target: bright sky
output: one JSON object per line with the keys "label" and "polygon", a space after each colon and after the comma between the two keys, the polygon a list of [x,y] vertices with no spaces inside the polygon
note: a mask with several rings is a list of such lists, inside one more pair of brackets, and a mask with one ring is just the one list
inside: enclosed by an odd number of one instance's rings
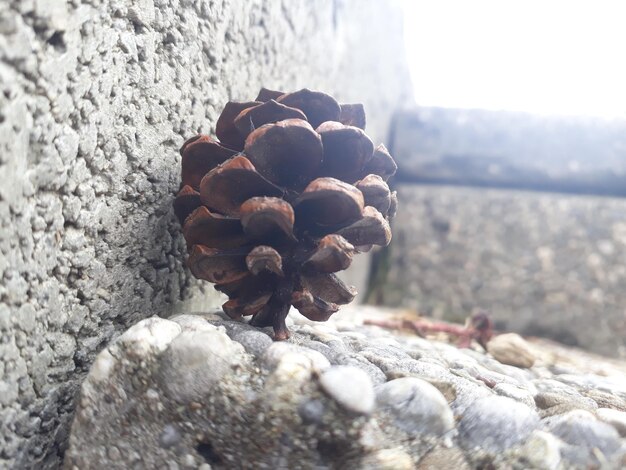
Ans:
{"label": "bright sky", "polygon": [[515,110],[549,114],[570,114],[626,117],[626,0],[405,0],[407,48],[418,104],[435,106]]}

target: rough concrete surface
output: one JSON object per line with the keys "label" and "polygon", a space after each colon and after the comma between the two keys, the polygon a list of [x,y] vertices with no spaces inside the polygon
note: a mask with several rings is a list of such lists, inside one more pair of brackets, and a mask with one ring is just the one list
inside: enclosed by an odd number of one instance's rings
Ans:
{"label": "rough concrete surface", "polygon": [[177,315],[169,319],[153,317],[134,325],[99,354],[82,386],[64,464],[67,470],[108,469],[320,469],[422,470],[431,469],[623,469],[626,462],[626,440],[620,433],[626,420],[626,364],[544,341],[506,340],[512,353],[522,344],[536,357],[532,366],[513,367],[475,344],[461,349],[454,346],[458,339],[439,334],[423,337],[364,324],[406,318],[406,313],[351,305],[324,323],[310,322],[293,310],[288,318],[292,335],[286,342],[271,342],[271,328],[258,329],[217,312]]}
{"label": "rough concrete surface", "polygon": [[490,311],[498,329],[546,337],[610,356],[626,358],[626,199],[503,190],[489,190],[449,186],[412,186],[398,185],[399,209],[394,224],[394,242],[391,247],[387,280],[377,291],[377,300],[385,304],[410,307],[432,317],[462,320],[478,307]]}
{"label": "rough concrete surface", "polygon": [[[387,121],[396,104],[407,99],[408,80],[402,64],[401,19],[395,1],[125,0],[10,0],[0,3],[0,276],[0,466],[15,468],[56,468],[64,452],[78,385],[96,353],[122,330],[143,317],[170,314],[199,290],[183,267],[184,245],[170,207],[179,176],[178,149],[184,139],[200,131],[211,134],[220,109],[228,99],[250,99],[261,86],[294,90],[305,86],[328,91],[344,101],[363,101],[368,111],[370,134],[378,141],[385,137]],[[204,287],[199,297],[205,307],[218,302],[212,288]]]}

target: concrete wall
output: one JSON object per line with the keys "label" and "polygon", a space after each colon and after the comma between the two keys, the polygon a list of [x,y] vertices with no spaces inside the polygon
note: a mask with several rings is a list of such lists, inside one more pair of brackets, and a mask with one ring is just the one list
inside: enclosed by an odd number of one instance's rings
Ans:
{"label": "concrete wall", "polygon": [[432,108],[419,108],[398,112],[390,145],[399,167],[398,176],[399,211],[394,223],[394,242],[377,260],[377,284],[369,297],[372,301],[411,307],[434,317],[462,321],[476,308],[489,309],[500,329],[547,337],[611,356],[626,357],[626,197],[626,120],[583,117],[540,116],[513,112]]}
{"label": "concrete wall", "polygon": [[368,112],[370,134],[377,140],[385,139],[389,118],[398,103],[408,99],[408,81],[403,61],[400,12],[396,1],[332,0],[271,0],[10,0],[0,3],[0,336],[0,466],[19,468],[57,466],[63,452],[77,388],[95,353],[132,322],[155,313],[166,316],[197,298],[195,306],[214,305],[217,300],[211,286],[198,287],[182,266],[184,246],[170,206],[178,183],[180,162],[177,150],[185,138],[200,131],[209,133],[227,99],[252,99],[260,86],[293,90],[306,86],[327,91],[344,101],[363,101]]}
{"label": "concrete wall", "polygon": [[576,196],[553,193],[444,186],[424,186],[404,184],[398,186],[399,208],[394,224],[394,241],[390,248],[386,283],[378,287],[375,298],[384,304],[414,308],[427,315],[462,322],[476,308],[489,310],[500,330],[550,338],[610,356],[626,357],[626,199],[591,196]]}

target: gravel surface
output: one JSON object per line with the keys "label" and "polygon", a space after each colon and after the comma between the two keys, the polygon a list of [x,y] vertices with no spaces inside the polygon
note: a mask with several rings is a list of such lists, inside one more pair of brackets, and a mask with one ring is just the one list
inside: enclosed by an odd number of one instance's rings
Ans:
{"label": "gravel surface", "polygon": [[[99,355],[82,387],[65,463],[67,468],[193,468],[355,468],[451,468],[505,468],[622,468],[626,463],[626,363],[597,356],[546,341],[516,338],[500,342],[499,349],[523,347],[525,355],[534,354],[531,367],[516,367],[499,361],[476,345],[461,350],[444,334],[426,338],[362,324],[364,319],[373,320],[406,315],[368,307],[347,307],[328,323],[315,324],[292,312],[290,316],[292,339],[278,343],[270,341],[269,332],[227,319],[219,312],[176,316],[169,320],[153,317],[135,325]],[[514,355],[510,349],[503,360]]]}

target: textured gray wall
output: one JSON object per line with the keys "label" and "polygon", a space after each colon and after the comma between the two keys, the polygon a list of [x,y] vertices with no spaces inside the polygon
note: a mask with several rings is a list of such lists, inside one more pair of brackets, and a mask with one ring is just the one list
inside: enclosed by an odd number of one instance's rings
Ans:
{"label": "textured gray wall", "polygon": [[184,138],[201,131],[210,133],[220,109],[228,99],[251,99],[261,85],[292,90],[306,86],[331,92],[344,101],[363,101],[368,111],[369,131],[376,140],[384,139],[389,118],[398,103],[408,99],[408,82],[403,60],[400,11],[395,1],[334,0],[265,1],[221,0],[10,0],[0,3],[0,273],[0,467],[53,467],[60,463],[78,384],[95,353],[121,331],[144,316],[171,314],[195,296],[197,305],[213,305],[218,301],[211,287],[199,288],[182,266],[184,246],[170,208],[178,182],[180,161],[177,151]]}
{"label": "textured gray wall", "polygon": [[436,317],[462,321],[476,308],[489,309],[499,329],[516,331],[524,334],[548,337],[610,356],[626,357],[626,199],[447,186],[420,186],[404,184],[398,187],[399,209],[394,224],[394,242],[391,246],[387,283],[379,288],[377,300],[389,305],[402,305]]}

